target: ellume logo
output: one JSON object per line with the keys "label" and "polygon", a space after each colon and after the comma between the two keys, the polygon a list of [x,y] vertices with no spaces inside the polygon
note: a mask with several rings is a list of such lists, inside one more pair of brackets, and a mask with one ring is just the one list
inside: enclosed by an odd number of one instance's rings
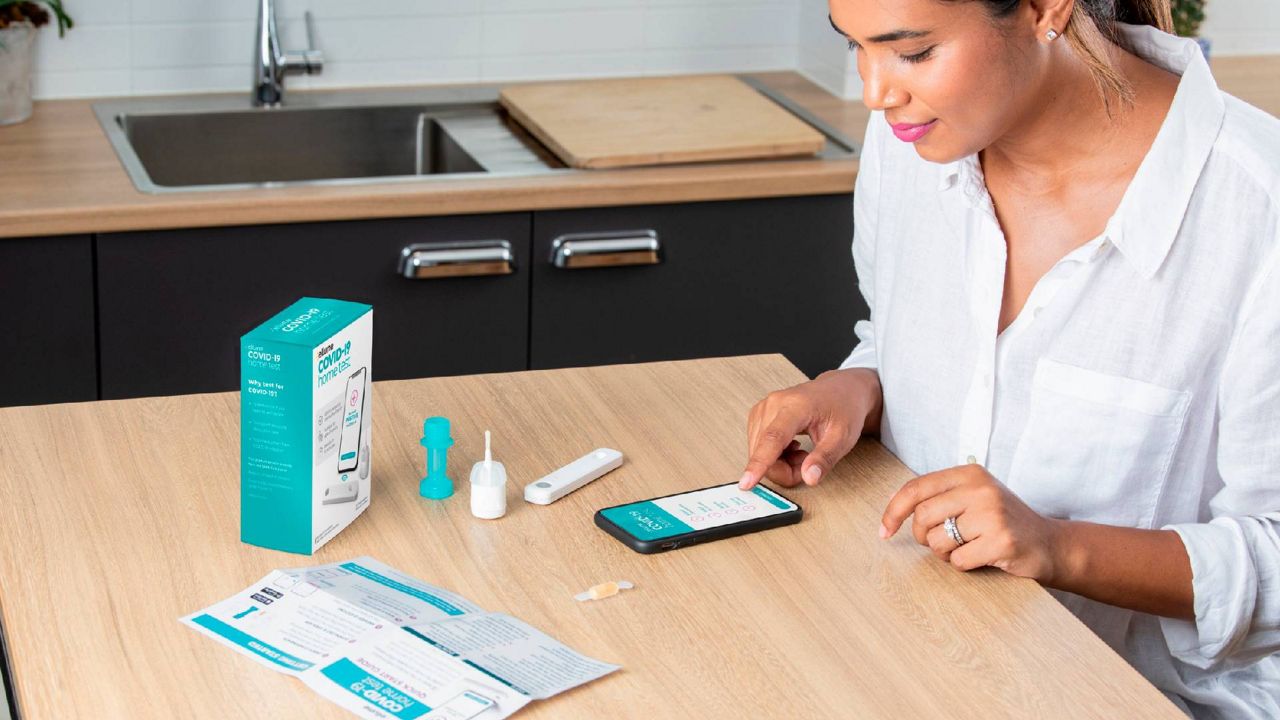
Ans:
{"label": "ellume logo", "polygon": [[292,332],[303,326],[322,312],[319,308],[310,308],[297,317],[287,322],[280,328],[282,332]]}
{"label": "ellume logo", "polygon": [[630,510],[629,514],[637,524],[651,531],[656,532],[664,530],[669,526],[666,523],[648,516],[637,510]]}
{"label": "ellume logo", "polygon": [[343,345],[335,347],[331,344],[321,349],[322,355],[317,362],[316,369],[318,374],[317,387],[321,387],[351,368],[351,342],[347,341]]}

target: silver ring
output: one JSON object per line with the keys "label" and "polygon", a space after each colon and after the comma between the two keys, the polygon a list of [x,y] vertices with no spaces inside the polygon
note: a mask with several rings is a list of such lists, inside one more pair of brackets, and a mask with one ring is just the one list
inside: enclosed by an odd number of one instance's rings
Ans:
{"label": "silver ring", "polygon": [[959,531],[955,517],[947,517],[944,521],[943,526],[945,531],[956,544],[958,547],[966,543]]}

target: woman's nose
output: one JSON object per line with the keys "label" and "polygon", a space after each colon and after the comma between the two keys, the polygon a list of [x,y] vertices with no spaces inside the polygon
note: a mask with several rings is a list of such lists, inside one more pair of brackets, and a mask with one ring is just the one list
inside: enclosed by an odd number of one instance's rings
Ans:
{"label": "woman's nose", "polygon": [[859,59],[858,70],[863,82],[863,102],[871,110],[884,110],[905,104],[908,94],[899,87],[891,73],[886,72],[880,68],[878,63]]}

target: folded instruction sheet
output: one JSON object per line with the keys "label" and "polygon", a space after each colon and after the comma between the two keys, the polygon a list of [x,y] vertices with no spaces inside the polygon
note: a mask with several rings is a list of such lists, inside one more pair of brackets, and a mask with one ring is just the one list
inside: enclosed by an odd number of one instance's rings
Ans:
{"label": "folded instruction sheet", "polygon": [[367,556],[348,561],[306,568],[276,570],[237,594],[180,620],[196,630],[278,672],[295,675],[321,696],[365,718],[485,720],[507,717],[532,700],[547,698],[610,673],[620,667],[586,657],[512,616],[487,612],[459,595],[414,579]]}

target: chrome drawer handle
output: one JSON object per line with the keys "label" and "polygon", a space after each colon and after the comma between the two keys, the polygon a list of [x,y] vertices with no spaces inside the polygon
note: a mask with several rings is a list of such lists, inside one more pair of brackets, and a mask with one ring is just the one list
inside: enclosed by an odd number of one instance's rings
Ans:
{"label": "chrome drawer handle", "polygon": [[662,262],[662,249],[657,233],[653,230],[580,233],[562,235],[553,240],[551,262],[555,267],[565,269],[577,269],[658,264]]}
{"label": "chrome drawer handle", "polygon": [[398,273],[409,279],[433,279],[476,276],[511,275],[515,270],[515,260],[510,243],[504,240],[477,241],[421,244],[409,245],[402,249],[398,267]]}

